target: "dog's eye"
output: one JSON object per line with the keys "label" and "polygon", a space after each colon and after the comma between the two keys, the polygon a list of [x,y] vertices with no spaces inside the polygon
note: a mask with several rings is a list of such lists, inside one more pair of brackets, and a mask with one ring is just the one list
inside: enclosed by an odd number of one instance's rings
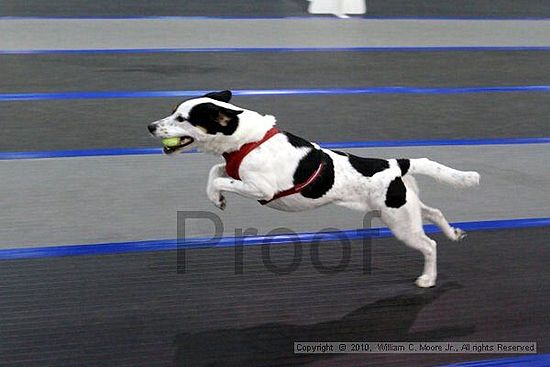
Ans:
{"label": "dog's eye", "polygon": [[183,116],[179,115],[180,116],[176,117],[176,121],[181,122],[185,121],[185,118]]}

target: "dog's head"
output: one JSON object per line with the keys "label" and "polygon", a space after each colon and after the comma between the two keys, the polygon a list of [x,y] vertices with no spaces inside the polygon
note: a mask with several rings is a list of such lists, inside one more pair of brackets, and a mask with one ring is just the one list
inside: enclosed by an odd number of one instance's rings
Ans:
{"label": "dog's head", "polygon": [[239,115],[245,111],[229,103],[232,96],[230,91],[226,90],[224,91],[208,93],[202,97],[187,100],[178,105],[169,116],[148,125],[148,130],[153,136],[161,139],[174,138],[179,138],[179,144],[176,145],[164,146],[164,153],[169,154],[183,151],[189,149],[192,144],[196,142],[199,147],[204,147],[223,136],[230,136],[234,134],[239,125]]}

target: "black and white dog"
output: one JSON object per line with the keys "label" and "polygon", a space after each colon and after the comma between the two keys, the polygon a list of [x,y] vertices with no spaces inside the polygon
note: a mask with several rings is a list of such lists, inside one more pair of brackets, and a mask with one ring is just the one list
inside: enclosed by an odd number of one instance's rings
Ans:
{"label": "black and white dog", "polygon": [[272,116],[241,108],[229,103],[232,96],[231,91],[221,91],[185,101],[178,105],[170,116],[150,124],[147,129],[157,138],[179,138],[179,145],[164,148],[165,153],[170,154],[184,150],[193,143],[202,151],[224,156],[227,163],[215,165],[210,172],[206,191],[209,199],[222,210],[226,204],[224,193],[233,192],[242,196],[258,200],[261,204],[283,211],[301,211],[332,203],[365,212],[379,209],[383,221],[399,240],[423,253],[425,260],[423,273],[415,282],[420,287],[430,287],[435,285],[437,275],[436,252],[436,243],[424,233],[422,225],[423,218],[435,223],[449,239],[458,241],[466,235],[461,229],[451,227],[440,211],[421,202],[417,185],[413,175],[418,174],[430,176],[440,181],[459,187],[475,186],[479,183],[479,174],[473,171],[465,172],[456,170],[425,158],[415,159],[377,159],[357,157],[351,154],[321,148],[316,144],[275,128],[276,119]]}

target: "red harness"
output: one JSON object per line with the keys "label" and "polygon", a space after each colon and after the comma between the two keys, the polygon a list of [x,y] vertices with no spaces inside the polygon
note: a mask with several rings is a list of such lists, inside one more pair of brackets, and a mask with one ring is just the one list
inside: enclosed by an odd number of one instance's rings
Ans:
{"label": "red harness", "polygon": [[[223,153],[226,163],[225,169],[228,176],[240,181],[239,170],[242,160],[253,150],[280,132],[278,129],[273,127],[267,132],[260,141],[244,144],[239,150],[228,153]],[[313,182],[321,173],[324,165],[321,163],[315,172],[304,182],[296,185],[286,190],[277,193],[269,200],[259,200],[260,204],[264,205],[272,201],[282,197],[287,196],[301,192],[304,188]]]}

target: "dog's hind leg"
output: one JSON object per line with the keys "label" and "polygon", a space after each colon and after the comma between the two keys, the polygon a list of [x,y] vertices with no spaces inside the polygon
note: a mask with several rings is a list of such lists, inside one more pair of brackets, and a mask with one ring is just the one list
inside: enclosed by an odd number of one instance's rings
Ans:
{"label": "dog's hind leg", "polygon": [[448,222],[439,209],[433,208],[428,206],[421,202],[419,202],[421,206],[422,217],[433,223],[437,225],[448,238],[454,241],[460,241],[466,236],[466,232],[458,228],[452,227]]}
{"label": "dog's hind leg", "polygon": [[381,218],[390,229],[395,237],[410,247],[418,250],[424,255],[424,265],[422,275],[417,278],[416,285],[420,287],[431,287],[435,285],[437,276],[437,246],[436,242],[428,237],[424,232],[422,224],[422,217],[420,201],[414,192],[410,191],[407,194],[407,200],[405,204],[398,208],[383,208]]}
{"label": "dog's hind leg", "polygon": [[[466,232],[458,228],[452,227],[448,222],[439,209],[433,208],[426,205],[419,200],[419,202],[421,209],[422,217],[433,223],[437,225],[448,238],[454,241],[459,241],[466,236]],[[419,189],[416,181],[413,175],[407,175],[402,178],[407,190],[412,190],[419,198]]]}

